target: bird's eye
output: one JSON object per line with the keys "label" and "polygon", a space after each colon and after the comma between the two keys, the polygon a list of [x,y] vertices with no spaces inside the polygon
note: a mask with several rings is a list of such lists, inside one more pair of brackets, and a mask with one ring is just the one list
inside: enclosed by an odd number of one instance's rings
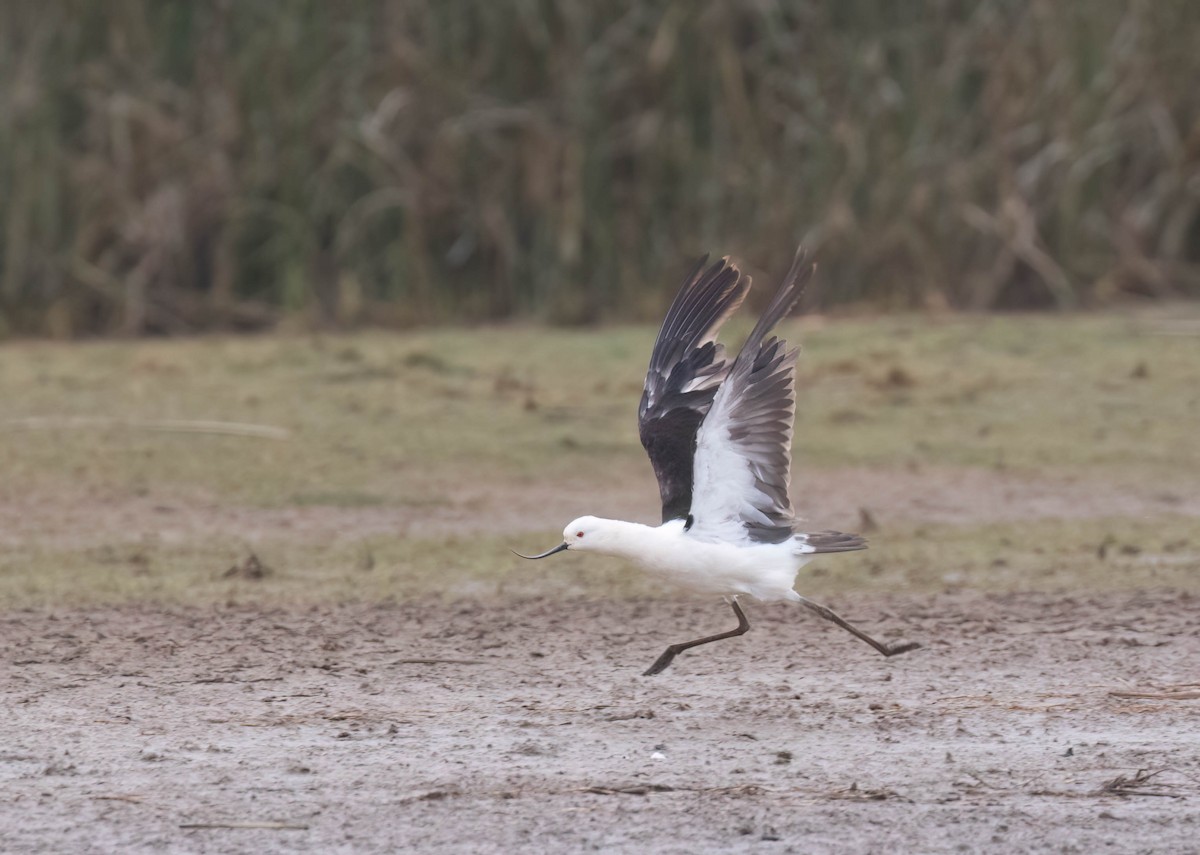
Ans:
{"label": "bird's eye", "polygon": [[576,534],[577,539],[578,538],[583,538],[584,534],[584,532],[579,530]]}

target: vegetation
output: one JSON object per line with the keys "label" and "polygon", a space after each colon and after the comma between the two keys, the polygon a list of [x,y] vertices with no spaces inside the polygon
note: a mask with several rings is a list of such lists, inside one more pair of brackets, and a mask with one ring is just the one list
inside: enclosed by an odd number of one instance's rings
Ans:
{"label": "vegetation", "polygon": [[[634,413],[653,329],[646,327],[582,332],[499,329],[83,343],[9,343],[0,353],[0,600],[10,605],[134,600],[306,602],[506,592],[645,594],[646,580],[617,561],[576,556],[557,562],[522,562],[507,550],[549,548],[569,518],[584,512],[654,521],[658,512],[653,476],[638,443]],[[784,334],[803,343],[793,491],[801,512],[825,525],[869,530],[871,550],[813,564],[804,584],[814,594],[866,588],[922,591],[960,585],[993,590],[1194,586],[1200,581],[1194,473],[1200,470],[1200,391],[1195,384],[1200,309],[1189,307],[1171,316],[907,316],[826,323],[814,317],[786,322]],[[847,507],[830,519],[825,495],[811,485],[858,478]],[[921,502],[946,503],[946,495],[964,505],[957,517],[927,520]],[[1020,504],[1029,497],[1053,499],[1052,506]],[[267,570],[246,566],[253,552]]]}
{"label": "vegetation", "polygon": [[690,258],[704,251],[730,252],[769,271],[782,270],[799,238],[822,262],[820,302],[871,300],[885,306],[990,308],[1088,305],[1123,294],[1200,295],[1200,52],[1195,49],[1194,4],[1186,1],[1058,3],[1046,0],[800,2],[513,0],[507,2],[323,0],[290,3],[56,0],[0,4],[0,333],[70,335],[259,328],[291,314],[323,325],[526,317],[568,322],[655,316]]}

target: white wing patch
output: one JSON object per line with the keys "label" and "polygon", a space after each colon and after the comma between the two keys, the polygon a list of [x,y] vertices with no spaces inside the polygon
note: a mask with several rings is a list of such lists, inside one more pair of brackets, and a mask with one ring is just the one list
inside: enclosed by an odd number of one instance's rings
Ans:
{"label": "white wing patch", "polygon": [[753,362],[735,368],[717,393],[713,406],[698,432],[692,510],[694,521],[691,533],[698,538],[738,542],[747,539],[777,542],[791,535],[793,515],[788,492],[789,488],[795,393],[794,375],[797,350],[784,351],[784,343],[774,337],[763,345]]}
{"label": "white wing patch", "polygon": [[791,450],[795,405],[795,365],[798,352],[776,337],[764,341],[768,332],[792,309],[812,268],[802,275],[804,256],[799,250],[779,290],[740,350],[697,433],[691,513],[693,523],[689,533],[701,539],[777,543],[792,537],[794,518],[789,496]]}

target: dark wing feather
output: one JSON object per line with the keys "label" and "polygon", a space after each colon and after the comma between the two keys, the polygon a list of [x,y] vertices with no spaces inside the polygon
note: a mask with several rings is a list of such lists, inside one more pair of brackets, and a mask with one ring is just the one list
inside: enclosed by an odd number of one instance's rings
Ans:
{"label": "dark wing feather", "polygon": [[696,535],[735,540],[740,529],[756,542],[780,542],[794,535],[794,517],[789,495],[791,449],[795,404],[795,364],[797,353],[777,337],[765,338],[772,328],[794,307],[812,270],[804,268],[804,253],[799,250],[775,298],[764,312],[733,362],[699,433],[695,463],[696,479],[693,508]]}
{"label": "dark wing feather", "polygon": [[726,257],[706,267],[707,257],[701,260],[684,282],[667,313],[652,352],[639,411],[639,434],[659,482],[663,521],[686,517],[691,507],[693,483],[693,458],[697,432],[728,369],[723,347],[714,340],[721,325],[740,305],[752,283]]}

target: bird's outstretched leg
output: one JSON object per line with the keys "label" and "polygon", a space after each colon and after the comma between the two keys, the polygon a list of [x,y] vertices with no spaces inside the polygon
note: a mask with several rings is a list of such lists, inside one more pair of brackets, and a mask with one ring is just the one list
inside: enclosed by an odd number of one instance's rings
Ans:
{"label": "bird's outstretched leg", "polygon": [[820,604],[797,595],[797,602],[820,616],[834,623],[869,644],[885,657],[889,657],[918,649],[921,645],[917,642],[900,643],[893,645],[888,645],[876,640],[851,624],[830,609]]}
{"label": "bird's outstretched leg", "polygon": [[731,599],[730,603],[739,621],[738,627],[730,631],[709,636],[683,643],[670,645],[662,655],[644,672],[643,676],[655,675],[666,669],[680,652],[701,645],[720,640],[745,634],[751,628],[748,621],[736,599]]}

